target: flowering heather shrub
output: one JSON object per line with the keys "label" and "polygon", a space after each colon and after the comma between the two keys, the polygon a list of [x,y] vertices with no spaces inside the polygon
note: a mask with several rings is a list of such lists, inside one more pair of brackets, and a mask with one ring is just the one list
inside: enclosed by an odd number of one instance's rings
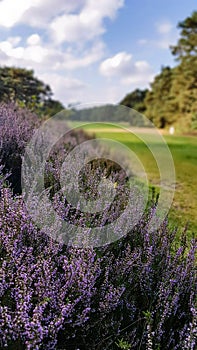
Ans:
{"label": "flowering heather shrub", "polygon": [[50,193],[52,199],[54,194],[61,189],[60,180],[60,174],[63,162],[69,153],[71,151],[79,144],[92,138],[93,137],[86,133],[81,129],[76,130],[71,130],[67,133],[53,146],[51,150],[48,158],[45,165],[45,169],[44,180],[45,188],[50,188]]}
{"label": "flowering heather shrub", "polygon": [[196,323],[195,298],[196,289],[195,270],[195,244],[193,240],[188,247],[183,239],[178,248],[173,244],[175,233],[168,230],[166,221],[157,232],[150,233],[147,225],[151,217],[155,212],[154,208],[140,221],[139,225],[123,239],[103,248],[91,249],[82,249],[67,247],[62,244],[52,241],[45,233],[38,230],[32,222],[25,208],[22,197],[13,198],[11,190],[3,185],[1,180],[0,217],[0,296],[1,300],[0,309],[0,343],[2,348],[15,349],[95,349],[117,349],[121,339],[123,344],[130,344],[130,349],[195,349]]}
{"label": "flowering heather shrub", "polygon": [[[154,208],[152,208],[147,219],[140,222],[139,225],[114,247],[105,252],[105,256],[109,255],[110,260],[109,269],[110,282],[116,284],[125,286],[125,290],[121,298],[121,303],[117,310],[119,317],[122,321],[116,332],[130,344],[132,349],[194,349],[197,335],[196,323],[197,319],[196,308],[196,296],[197,288],[195,270],[195,261],[196,243],[193,239],[187,246],[183,234],[182,241],[177,248],[174,242],[175,233],[168,230],[166,221],[158,231],[150,233],[146,225],[154,213]],[[113,343],[108,347],[113,349]]]}
{"label": "flowering heather shrub", "polygon": [[4,166],[4,171],[10,173],[9,180],[12,185],[14,193],[21,193],[21,167],[22,161],[21,156],[23,155],[26,143],[28,142],[33,134],[34,129],[39,126],[38,117],[34,114],[25,109],[21,109],[14,104],[0,104],[0,161]]}
{"label": "flowering heather shrub", "polygon": [[[14,194],[21,194],[21,170],[22,158],[27,144],[30,140],[35,130],[40,126],[41,122],[37,115],[23,108],[20,108],[13,103],[8,104],[0,103],[0,164],[4,165],[3,173],[10,173],[8,177],[9,181],[12,186]],[[73,131],[63,137],[53,150],[51,156],[53,160],[54,166],[46,165],[46,187],[52,185],[51,181],[56,181],[55,174],[57,173],[57,169],[60,169],[62,157],[75,146],[82,141],[89,139],[88,135],[82,130],[77,132]],[[58,150],[58,160],[56,156]]]}
{"label": "flowering heather shrub", "polygon": [[58,332],[65,327],[65,339],[74,337],[78,328],[86,322],[90,311],[91,299],[95,289],[95,281],[99,273],[99,266],[95,259],[95,253],[92,249],[84,251],[77,249],[67,248],[50,240],[44,233],[38,231],[33,225],[26,212],[21,198],[13,199],[9,189],[5,188],[1,190],[0,213],[0,232],[1,246],[0,255],[1,259],[0,280],[0,293],[1,297],[0,316],[0,332],[1,346],[16,349],[40,349],[52,349],[56,347]]}
{"label": "flowering heather shrub", "polygon": [[[55,349],[78,350],[114,350],[118,349],[151,350],[194,350],[197,332],[195,250],[196,252],[196,241],[186,242],[186,231],[177,245],[176,232],[169,229],[166,221],[153,233],[149,228],[149,222],[155,215],[155,204],[150,208],[124,238],[104,247],[80,249],[55,242],[34,224],[26,209],[22,196],[14,196],[10,187],[6,184],[7,179],[11,182],[15,193],[20,192],[21,157],[26,143],[39,123],[35,116],[23,110],[16,109],[13,105],[8,107],[1,105],[0,110],[0,193],[0,348],[14,350],[32,349],[49,350]],[[103,225],[114,220],[127,199],[126,192],[127,178],[115,164],[108,163],[107,167],[101,162],[101,170],[107,171],[106,176],[117,182],[118,196],[107,215],[102,217],[85,217],[85,221],[80,221],[80,213],[68,211],[68,204],[59,191],[60,170],[65,156],[77,144],[88,138],[84,133],[71,132],[54,147],[46,164],[45,173],[45,188],[53,187],[50,194],[57,212],[65,219],[70,218],[73,224],[87,226],[88,221],[91,225]],[[88,187],[90,195],[96,198],[98,185],[101,174],[97,168],[98,164],[89,162],[79,175],[79,185],[82,191]]]}

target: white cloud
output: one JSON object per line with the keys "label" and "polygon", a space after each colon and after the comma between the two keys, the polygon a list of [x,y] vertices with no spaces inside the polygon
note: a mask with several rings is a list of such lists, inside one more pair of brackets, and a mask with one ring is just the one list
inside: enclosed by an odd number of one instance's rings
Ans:
{"label": "white cloud", "polygon": [[23,60],[28,61],[30,61],[38,63],[43,63],[43,65],[48,54],[48,50],[43,47],[39,45],[34,45],[27,47],[24,49]]}
{"label": "white cloud", "polygon": [[78,11],[83,7],[87,0],[71,0],[73,1],[65,0],[52,0],[31,0],[31,5],[27,11],[24,14],[22,19],[23,23],[26,23],[34,27],[41,28],[48,28],[46,27],[51,23],[53,19],[60,15],[73,12]]}
{"label": "white cloud", "polygon": [[0,3],[0,25],[5,27],[9,28],[15,25],[21,18],[24,13],[30,6],[32,2],[31,0],[22,0],[18,1],[8,0],[2,0]]}
{"label": "white cloud", "polygon": [[103,61],[100,66],[100,73],[107,77],[117,77],[122,84],[130,85],[131,84],[137,84],[137,83],[146,85],[152,78],[153,74],[152,70],[149,64],[145,61],[140,61],[132,62],[132,55],[125,52],[120,52],[114,56]]}
{"label": "white cloud", "polygon": [[167,20],[165,21],[161,21],[156,23],[155,25],[156,31],[155,35],[156,39],[147,39],[145,38],[138,40],[138,44],[140,45],[152,47],[162,49],[169,49],[170,45],[172,45],[177,41],[178,37],[178,32],[175,26],[173,26],[171,22]]}
{"label": "white cloud", "polygon": [[13,48],[12,47],[11,43],[7,41],[4,41],[0,43],[0,50],[6,54],[10,52],[9,51]]}
{"label": "white cloud", "polygon": [[73,1],[63,0],[51,0],[22,0],[18,1],[8,0],[2,0],[0,3],[0,26],[11,28],[20,23],[26,24],[35,28],[44,28],[48,31],[49,27],[51,30],[51,34],[58,44],[65,41],[70,42],[75,42],[83,40],[90,40],[102,34],[105,30],[103,19],[108,18],[113,19],[115,16],[119,8],[123,6],[125,0],[100,0],[95,2],[95,0],[71,0]]}
{"label": "white cloud", "polygon": [[[85,50],[79,51],[77,55],[75,52],[74,54],[72,50],[68,49],[67,51],[63,52],[56,52],[56,59],[56,63],[54,67],[55,70],[66,69],[73,70],[87,67],[98,61],[103,57],[105,49],[105,44],[101,41],[99,41],[94,44],[87,49]],[[58,53],[59,55],[59,59],[57,59],[57,58]]]}
{"label": "white cloud", "polygon": [[22,0],[18,1],[8,0],[2,0],[0,3],[0,26],[3,26],[7,28],[11,28],[20,22],[21,23],[25,23],[32,26],[39,27],[45,27],[53,17],[58,15],[63,12],[69,13],[71,11],[82,8],[80,7],[85,4],[86,0],[74,0],[70,1],[66,0],[56,0],[54,4],[54,0]]}
{"label": "white cloud", "polygon": [[73,14],[65,14],[58,16],[54,19],[50,25],[51,33],[54,40],[59,43],[64,42],[77,42],[88,41],[93,39],[103,34],[105,31],[104,23],[103,22],[104,18],[108,18],[113,19],[117,12],[117,10],[123,6],[124,2],[123,0],[101,0],[96,2],[92,0],[87,0],[84,7],[82,8],[80,12]]}
{"label": "white cloud", "polygon": [[32,46],[37,45],[39,45],[41,43],[41,39],[39,35],[37,34],[32,34],[32,35],[28,37],[26,41],[28,45]]}
{"label": "white cloud", "polygon": [[[68,77],[69,71],[68,66],[73,68],[89,65],[90,61],[94,59],[93,53],[89,56],[84,56],[83,58],[79,59],[71,54],[72,53],[66,55],[67,61],[65,59],[65,54],[62,52],[57,54],[57,53],[52,47],[49,49],[38,45],[21,47],[13,47],[11,42],[5,41],[0,43],[0,55],[1,65],[23,67],[34,70],[36,76],[51,86],[52,90],[54,93],[54,98],[58,99],[66,104],[72,102],[84,100],[86,95],[85,93],[86,85],[81,81],[73,77]],[[57,68],[62,71],[59,73]],[[57,61],[60,63],[58,67]]]}
{"label": "white cloud", "polygon": [[128,76],[123,77],[122,82],[127,85],[135,84],[139,86],[143,86],[148,84],[153,78],[154,74],[152,69],[148,63],[149,62],[143,61],[136,61],[133,65],[131,72]]}
{"label": "white cloud", "polygon": [[64,15],[58,17],[52,22],[50,26],[52,34],[52,36],[55,42],[59,43],[64,42],[75,42],[83,40],[89,40],[93,38],[97,34],[102,34],[101,28],[97,25],[93,28],[90,29],[90,28],[87,22],[85,23],[81,17],[77,15]]}
{"label": "white cloud", "polygon": [[77,101],[81,101],[86,89],[86,85],[81,81],[77,79],[63,76],[58,75],[60,74],[51,73],[47,73],[45,74],[41,74],[40,77],[43,81],[51,86],[53,91],[54,91],[54,98],[64,102],[65,104],[72,103]]}
{"label": "white cloud", "polygon": [[11,38],[4,41],[0,42],[0,51],[4,53],[4,60],[1,60],[1,64],[21,66],[30,67],[38,72],[38,70],[42,72],[47,70],[51,71],[74,70],[82,68],[87,67],[98,61],[104,56],[105,46],[102,41],[99,41],[94,43],[86,49],[80,50],[74,50],[70,47],[63,49],[57,49],[51,44],[42,43],[40,36],[35,33],[28,37],[26,41],[26,45],[22,46],[18,46],[16,45],[18,38]]}
{"label": "white cloud", "polygon": [[25,61],[26,62],[25,67],[27,63],[34,62],[39,63],[43,62],[46,57],[48,53],[47,49],[39,45],[32,45],[24,47],[22,46],[14,47],[13,43],[12,45],[12,40],[10,41],[6,41],[0,42],[0,50],[6,54],[10,60],[9,59],[9,64],[13,65],[18,62],[15,61],[18,60],[22,61],[24,65]]}
{"label": "white cloud", "polygon": [[130,70],[131,66],[132,55],[128,54],[125,52],[120,52],[114,56],[107,59],[102,62],[100,66],[100,70],[101,74],[107,77],[109,77],[119,75],[125,75]]}
{"label": "white cloud", "polygon": [[[29,67],[42,72],[47,70],[58,71],[67,69],[72,70],[78,69],[89,66],[98,61],[103,57],[105,50],[105,45],[101,39],[101,35],[105,31],[104,20],[106,18],[112,19],[116,16],[118,9],[123,6],[125,0],[102,0],[95,2],[95,0],[56,0],[54,5],[54,0],[20,0],[20,3],[15,2],[13,7],[13,0],[4,0],[0,2],[0,25],[8,27],[13,27],[18,24],[26,24],[30,27],[37,27],[42,30],[40,35],[34,30],[26,39],[23,35],[23,44],[19,45],[22,38],[16,37],[10,37],[0,43],[0,49],[3,53],[3,57],[7,57],[6,64],[11,64]],[[67,42],[67,45],[58,45],[63,42]],[[41,37],[44,33],[44,39]]]}
{"label": "white cloud", "polygon": [[[114,20],[119,10],[124,4],[124,0],[54,0],[11,0],[1,0],[0,5],[0,27],[8,28],[2,34],[10,33],[0,43],[0,57],[1,65],[24,67],[34,70],[37,77],[50,85],[55,97],[65,103],[80,101],[85,102],[97,99],[95,102],[116,102],[124,94],[128,84],[142,85],[151,79],[152,70],[146,61],[133,61],[132,54],[125,52],[120,52],[116,55],[103,61],[100,65],[100,74],[109,79],[98,78],[96,67],[92,66],[92,83],[87,85],[79,79],[84,73],[83,69],[101,61],[106,53],[107,49],[102,37],[106,29],[106,19]],[[28,27],[27,33],[24,31],[21,37],[14,34],[19,32],[16,26],[20,24],[20,35],[24,24]],[[164,26],[156,28],[161,35],[167,35],[168,28]],[[87,74],[90,78],[91,71],[89,68]],[[78,79],[74,70],[78,70]]]}
{"label": "white cloud", "polygon": [[8,41],[2,41],[4,42],[0,42],[0,49],[6,56],[18,59],[22,58],[24,53],[24,49],[22,47],[18,47],[16,48],[12,47],[12,44]]}
{"label": "white cloud", "polygon": [[20,43],[22,38],[19,36],[15,36],[13,37],[8,37],[7,41],[11,43],[10,44],[14,47]]}
{"label": "white cloud", "polygon": [[[116,16],[118,9],[123,6],[125,0],[100,0],[96,2],[93,0],[56,0],[54,5],[54,0],[21,0],[18,2],[11,0],[4,0],[0,2],[0,26],[4,26],[10,28],[18,24],[27,24],[30,29],[31,26],[36,27],[42,30],[40,36],[35,30],[26,38],[24,33],[23,38],[17,37],[9,37],[0,43],[0,50],[7,59],[6,64],[24,65],[42,71],[48,69],[56,71],[65,69],[72,70],[89,66],[98,61],[104,56],[105,46],[101,39],[101,35],[105,31],[104,20],[106,17],[112,19]],[[67,46],[57,45],[63,42],[68,42]],[[44,34],[44,39],[41,38]]]}
{"label": "white cloud", "polygon": [[158,32],[158,33],[163,34],[168,34],[172,31],[173,27],[173,26],[169,21],[165,21],[165,22],[158,23],[156,24],[156,28]]}

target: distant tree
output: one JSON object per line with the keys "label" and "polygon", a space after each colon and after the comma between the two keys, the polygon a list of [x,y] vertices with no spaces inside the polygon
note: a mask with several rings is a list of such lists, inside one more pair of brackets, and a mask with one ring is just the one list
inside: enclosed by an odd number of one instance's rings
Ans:
{"label": "distant tree", "polygon": [[103,122],[119,121],[121,120],[121,116],[116,114],[116,110],[117,110],[116,106],[107,104],[109,105],[105,105],[87,108],[83,109],[75,110],[73,109],[71,117],[72,120],[85,121],[96,122],[100,122],[105,121]]}
{"label": "distant tree", "polygon": [[45,100],[50,98],[52,96],[52,92],[50,86],[45,84],[34,76],[33,70],[29,70],[20,68],[10,67],[0,67],[0,101],[5,102],[9,101],[14,102],[18,101],[26,103],[26,104],[31,103],[39,103]]}
{"label": "distant tree", "polygon": [[146,95],[145,101],[146,109],[146,116],[158,127],[163,128],[167,125],[174,123],[173,110],[176,107],[172,103],[172,99],[170,93],[172,84],[173,76],[173,70],[169,67],[163,67],[161,73],[157,75],[151,85],[151,89]]}
{"label": "distant tree", "polygon": [[48,116],[52,116],[58,113],[64,109],[64,107],[62,103],[56,100],[54,100],[50,98],[50,99],[44,101],[41,107],[40,106],[40,111],[44,113],[44,114]]}
{"label": "distant tree", "polygon": [[34,76],[33,70],[26,69],[13,67],[0,67],[0,102],[4,102],[6,103],[13,102],[17,103],[21,107],[25,107],[32,111],[36,112],[38,114],[42,115],[42,114],[50,116],[60,111],[64,106],[58,101],[52,100],[52,91],[49,85],[46,84]]}
{"label": "distant tree", "polygon": [[191,16],[178,24],[178,28],[181,30],[179,39],[176,45],[170,47],[172,53],[175,57],[178,64],[173,68],[167,67],[163,67],[160,73],[156,76],[150,86],[150,90],[141,90],[137,89],[126,96],[120,103],[144,113],[156,126],[162,128],[174,124],[179,128],[183,130],[193,129],[197,129],[197,11],[194,11]]}
{"label": "distant tree", "polygon": [[171,98],[171,102],[175,107],[173,111],[174,113],[174,117],[179,125],[183,129],[187,129],[192,127],[192,123],[195,115],[197,115],[197,66],[195,61],[193,64],[188,64],[185,60],[181,64],[174,68],[172,84],[170,94]]}
{"label": "distant tree", "polygon": [[178,24],[178,28],[181,29],[180,36],[177,45],[171,47],[171,52],[176,58],[179,64],[174,71],[174,77],[171,92],[171,94],[174,98],[176,105],[178,106],[177,111],[177,118],[180,123],[186,128],[192,128],[196,127],[197,109],[197,11],[194,11],[190,17],[188,17],[183,21]]}
{"label": "distant tree", "polygon": [[134,109],[141,113],[143,113],[144,112],[146,108],[145,103],[145,98],[148,91],[147,89],[143,90],[137,89],[133,91],[125,96],[123,100],[121,100],[120,104]]}
{"label": "distant tree", "polygon": [[185,130],[192,128],[196,128],[197,112],[197,12],[193,12],[193,14],[182,22],[179,23],[177,27],[181,29],[180,38],[176,45],[171,47],[172,54],[174,55],[179,63],[176,67],[172,68],[168,67],[164,67],[159,75],[157,75],[151,85],[151,89],[146,95],[145,101],[146,109],[146,116],[152,120],[157,127],[164,127],[173,124],[177,124],[178,127]]}
{"label": "distant tree", "polygon": [[197,56],[197,11],[194,11],[190,17],[188,17],[183,21],[178,24],[178,28],[181,29],[180,38],[178,41],[177,45],[173,46],[171,46],[171,50],[172,54],[176,56],[177,60],[181,61],[181,62],[185,60],[190,61],[194,56],[195,60]]}

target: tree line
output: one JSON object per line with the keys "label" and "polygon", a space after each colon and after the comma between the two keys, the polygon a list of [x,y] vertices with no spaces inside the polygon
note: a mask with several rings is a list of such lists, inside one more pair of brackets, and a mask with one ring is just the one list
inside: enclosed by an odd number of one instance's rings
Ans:
{"label": "tree line", "polygon": [[191,16],[178,24],[178,28],[181,30],[179,39],[176,46],[170,46],[171,52],[175,58],[177,65],[172,68],[168,66],[162,67],[161,71],[150,85],[150,89],[143,90],[137,89],[133,91],[124,97],[120,104],[133,108],[143,113],[158,127],[163,128],[172,125],[177,125],[181,130],[197,129],[197,11],[194,11]]}

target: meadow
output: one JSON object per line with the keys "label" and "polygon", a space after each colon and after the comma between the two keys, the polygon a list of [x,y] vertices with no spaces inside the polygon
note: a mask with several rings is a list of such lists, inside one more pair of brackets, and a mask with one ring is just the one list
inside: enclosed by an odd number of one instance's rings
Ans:
{"label": "meadow", "polygon": [[[196,218],[197,208],[197,193],[196,189],[197,183],[197,137],[195,136],[170,135],[166,132],[164,132],[163,136],[169,148],[173,158],[176,175],[176,188],[173,202],[169,214],[169,221],[172,226],[178,226],[180,231],[187,225],[188,229],[188,234],[191,235],[197,231],[197,222]],[[83,129],[99,138],[105,138],[115,140],[124,144],[136,153],[143,165],[147,174],[150,187],[155,187],[156,191],[160,181],[160,175],[157,165],[153,156],[144,142],[143,142],[131,132],[126,132],[118,127],[120,126],[110,126],[106,124],[84,124]],[[75,128],[82,124],[76,121],[71,123],[70,126]],[[129,128],[128,124],[122,124],[123,127]],[[148,134],[149,133],[148,129],[142,131]]]}

